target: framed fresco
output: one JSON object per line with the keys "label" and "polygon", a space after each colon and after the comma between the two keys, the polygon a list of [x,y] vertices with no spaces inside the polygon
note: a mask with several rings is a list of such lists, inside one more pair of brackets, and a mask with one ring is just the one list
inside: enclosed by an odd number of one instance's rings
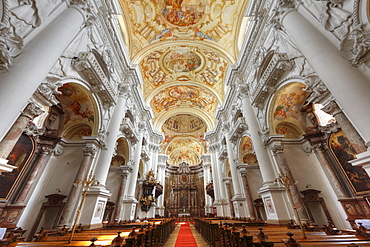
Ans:
{"label": "framed fresco", "polygon": [[18,141],[7,158],[8,164],[12,165],[16,167],[12,172],[8,172],[0,174],[0,199],[4,199],[7,200],[10,196],[21,179],[21,178],[30,162],[30,160],[35,149],[35,145],[34,140],[30,137],[24,134],[22,134]]}

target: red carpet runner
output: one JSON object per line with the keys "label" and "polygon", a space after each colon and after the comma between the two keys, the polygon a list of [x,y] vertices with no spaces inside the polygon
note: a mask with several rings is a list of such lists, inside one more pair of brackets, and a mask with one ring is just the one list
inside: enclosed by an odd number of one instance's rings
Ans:
{"label": "red carpet runner", "polygon": [[189,222],[180,222],[181,226],[176,242],[175,247],[184,247],[182,246],[191,247],[196,247],[198,246],[192,233],[190,227]]}

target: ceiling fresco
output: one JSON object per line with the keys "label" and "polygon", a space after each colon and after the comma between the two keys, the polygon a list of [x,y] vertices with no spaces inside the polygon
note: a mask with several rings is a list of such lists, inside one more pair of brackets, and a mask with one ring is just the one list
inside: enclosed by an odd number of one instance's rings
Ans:
{"label": "ceiling fresco", "polygon": [[175,86],[168,87],[162,90],[155,96],[153,98],[151,102],[151,106],[155,114],[160,112],[169,110],[172,107],[190,106],[194,107],[199,108],[213,115],[219,103],[217,99],[213,94],[206,91],[196,86],[182,85],[173,85]]}
{"label": "ceiling fresco", "polygon": [[301,110],[306,99],[310,93],[305,90],[306,86],[304,84],[296,82],[298,83],[292,83],[282,88],[277,92],[275,101],[273,105],[272,118],[273,133],[285,135],[287,137],[298,137],[303,133],[303,129],[302,114]]}
{"label": "ceiling fresco", "polygon": [[238,43],[240,36],[244,36],[239,29],[245,19],[243,15],[248,1],[222,0],[120,0],[122,14],[119,18],[122,32],[132,62],[138,64],[142,74],[143,82],[141,86],[146,103],[151,107],[154,114],[153,124],[157,130],[164,133],[165,139],[161,145],[162,152],[169,155],[168,165],[177,165],[185,161],[191,165],[200,165],[200,155],[207,152],[207,146],[204,136],[205,132],[211,130],[215,123],[214,115],[218,106],[222,104],[226,89],[224,82],[228,67],[235,62],[239,52]]}

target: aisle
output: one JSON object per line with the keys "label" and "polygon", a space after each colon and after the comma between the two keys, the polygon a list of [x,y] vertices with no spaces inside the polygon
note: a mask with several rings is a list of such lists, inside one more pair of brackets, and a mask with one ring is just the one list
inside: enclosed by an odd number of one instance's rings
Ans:
{"label": "aisle", "polygon": [[[209,247],[209,246],[205,240],[203,238],[199,232],[195,229],[194,225],[190,224],[190,229],[192,233],[196,243],[196,245],[192,245],[192,246],[203,247]],[[180,223],[186,223],[184,222],[181,222],[177,223],[176,227],[172,234],[171,234],[164,247],[174,247],[176,243],[181,227]],[[190,247],[190,245],[185,245],[188,247]]]}
{"label": "aisle", "polygon": [[196,242],[192,232],[190,228],[189,222],[180,222],[182,223],[178,223],[181,225],[179,233],[176,240],[175,247],[196,247],[198,246]]}

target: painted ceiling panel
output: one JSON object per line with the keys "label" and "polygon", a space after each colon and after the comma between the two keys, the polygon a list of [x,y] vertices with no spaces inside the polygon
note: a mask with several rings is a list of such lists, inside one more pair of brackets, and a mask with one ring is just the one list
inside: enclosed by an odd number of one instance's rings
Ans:
{"label": "painted ceiling panel", "polygon": [[204,133],[212,129],[215,121],[214,117],[217,107],[221,105],[224,98],[226,87],[224,82],[228,66],[236,61],[238,54],[238,45],[239,33],[243,33],[239,29],[244,18],[243,14],[248,1],[220,0],[120,0],[123,16],[119,18],[122,31],[129,53],[133,62],[138,64],[142,73],[143,82],[142,89],[145,100],[152,109],[154,114],[153,123],[157,130],[162,131],[165,135],[165,139],[161,146],[162,152],[169,155],[168,165],[177,165],[184,161],[192,165],[199,165],[201,161],[199,157],[208,150],[204,137]]}

